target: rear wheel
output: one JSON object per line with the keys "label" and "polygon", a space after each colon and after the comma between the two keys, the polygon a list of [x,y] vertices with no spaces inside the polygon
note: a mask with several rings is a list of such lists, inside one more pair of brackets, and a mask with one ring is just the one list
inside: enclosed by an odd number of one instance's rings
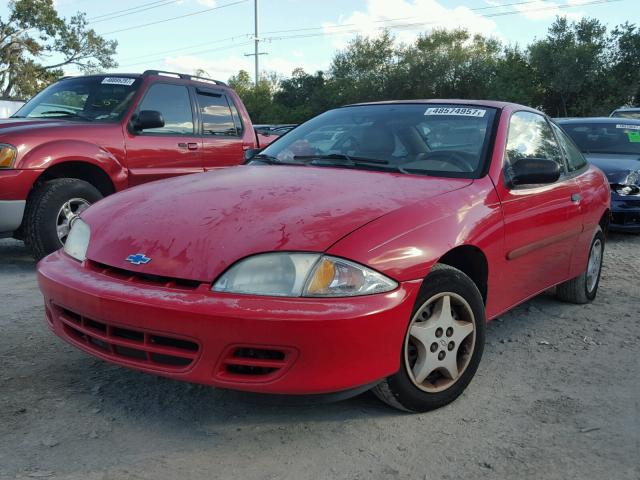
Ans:
{"label": "rear wheel", "polygon": [[561,284],[556,287],[556,294],[559,299],[571,303],[582,304],[590,302],[595,298],[599,284],[605,244],[605,238],[602,229],[598,226],[591,243],[589,254],[585,271],[577,277]]}
{"label": "rear wheel", "polygon": [[463,392],[476,372],[482,355],[485,336],[485,312],[481,295],[473,281],[462,272],[452,267],[438,264],[434,267],[424,283],[406,333],[401,356],[401,369],[394,375],[389,377],[375,387],[373,391],[381,400],[398,409],[414,412],[426,411],[441,407],[453,401]]}
{"label": "rear wheel", "polygon": [[69,232],[71,221],[89,206],[102,198],[102,194],[90,183],[78,179],[65,178],[47,181],[41,184],[33,191],[28,200],[23,223],[24,240],[36,260],[40,259],[63,246]]}

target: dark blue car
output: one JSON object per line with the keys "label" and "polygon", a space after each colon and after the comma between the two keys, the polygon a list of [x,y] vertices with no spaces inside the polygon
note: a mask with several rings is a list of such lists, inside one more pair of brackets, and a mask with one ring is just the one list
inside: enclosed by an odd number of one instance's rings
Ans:
{"label": "dark blue car", "polygon": [[574,141],[589,161],[601,169],[607,176],[611,187],[612,199],[611,205],[612,215],[611,229],[640,233],[640,120],[627,118],[594,117],[590,118],[579,118],[557,119],[556,121]]}

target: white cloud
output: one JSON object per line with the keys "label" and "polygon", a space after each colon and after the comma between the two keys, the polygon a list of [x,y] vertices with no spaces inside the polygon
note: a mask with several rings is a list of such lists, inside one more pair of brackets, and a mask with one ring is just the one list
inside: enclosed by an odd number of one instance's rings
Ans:
{"label": "white cloud", "polygon": [[197,3],[206,7],[208,7],[212,8],[216,6],[216,0],[197,0]]}
{"label": "white cloud", "polygon": [[[347,31],[355,31],[360,34],[370,36],[377,36],[383,28],[388,26],[401,42],[411,42],[422,32],[436,28],[465,28],[474,33],[480,33],[486,35],[496,35],[496,24],[493,20],[484,17],[463,6],[448,9],[436,0],[367,0],[366,11],[355,11],[333,23],[323,23],[324,32],[330,33],[342,30]],[[347,33],[339,36],[335,45],[341,49],[354,33]]]}
{"label": "white cloud", "polygon": [[[558,3],[548,1],[540,0],[535,2],[516,6],[516,9],[525,17],[531,20],[548,20],[558,16],[565,16],[572,19],[580,19],[584,14],[577,12],[570,12],[565,9],[559,8]],[[573,6],[579,5],[588,0],[570,0],[566,3]]]}

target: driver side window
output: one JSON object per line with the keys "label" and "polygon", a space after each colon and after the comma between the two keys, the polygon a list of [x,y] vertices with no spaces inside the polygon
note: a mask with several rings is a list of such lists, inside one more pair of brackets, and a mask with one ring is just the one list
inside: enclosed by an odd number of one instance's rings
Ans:
{"label": "driver side window", "polygon": [[520,111],[513,114],[510,119],[504,166],[505,179],[509,183],[513,178],[512,169],[516,161],[523,159],[540,159],[551,160],[557,163],[563,173],[565,169],[560,149],[557,143],[550,125],[542,115],[531,112]]}

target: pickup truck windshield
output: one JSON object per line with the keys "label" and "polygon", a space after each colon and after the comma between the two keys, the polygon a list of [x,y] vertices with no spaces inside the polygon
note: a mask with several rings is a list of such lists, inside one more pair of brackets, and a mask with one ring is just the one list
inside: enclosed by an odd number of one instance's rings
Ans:
{"label": "pickup truck windshield", "polygon": [[11,117],[16,118],[62,118],[77,121],[119,121],[127,110],[134,96],[142,81],[137,78],[113,76],[89,76],[62,80],[48,87],[34,97]]}
{"label": "pickup truck windshield", "polygon": [[390,104],[359,105],[340,108],[326,112],[298,127],[265,149],[255,160],[274,165],[278,163],[388,171],[398,173],[452,177],[477,178],[483,169],[496,110],[492,107],[451,104],[429,104],[394,103]]}

